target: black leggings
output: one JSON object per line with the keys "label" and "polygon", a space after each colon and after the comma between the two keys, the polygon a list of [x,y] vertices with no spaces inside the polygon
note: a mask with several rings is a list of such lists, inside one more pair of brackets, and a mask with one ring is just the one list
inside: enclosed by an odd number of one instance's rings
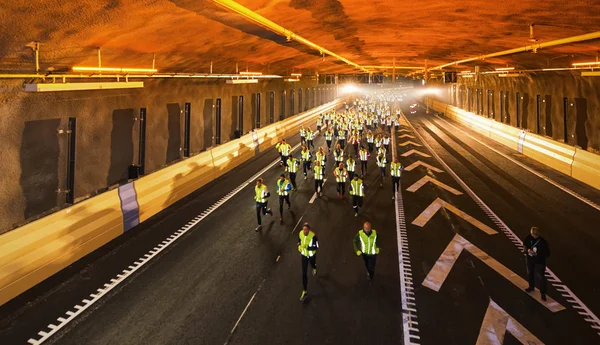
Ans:
{"label": "black leggings", "polygon": [[354,176],[354,171],[352,171],[348,170],[347,173],[348,171],[348,176],[349,180],[352,180]]}
{"label": "black leggings", "polygon": [[529,288],[533,289],[535,286],[535,281],[536,275],[540,277],[540,282],[539,289],[541,294],[546,294],[546,278],[545,276],[546,266],[542,264],[535,263],[534,259],[530,257],[526,257],[528,276]]}
{"label": "black leggings", "polygon": [[362,161],[361,159],[361,171],[363,175],[367,172],[367,165],[368,161]]}
{"label": "black leggings", "polygon": [[312,138],[311,140],[308,140],[307,142],[307,146],[310,150],[311,146],[314,150],[314,146]]}
{"label": "black leggings", "polygon": [[279,207],[280,217],[284,216],[283,215],[283,207],[284,201],[287,203],[288,207],[291,207],[289,195],[280,195],[279,198]]}
{"label": "black leggings", "polygon": [[399,189],[400,177],[396,177],[392,176],[392,190],[393,194],[397,192],[398,192]]}
{"label": "black leggings", "polygon": [[313,269],[317,269],[316,260],[316,254],[311,257],[307,257],[303,255],[301,255],[302,272],[302,276],[303,290],[307,290],[307,275],[308,263],[309,265],[309,262]]}
{"label": "black leggings", "polygon": [[289,173],[290,177],[290,181],[294,189],[298,188],[297,187],[296,182],[296,172],[291,172]]}
{"label": "black leggings", "polygon": [[374,144],[372,143],[368,143],[368,146],[369,152],[373,152],[374,146]]}
{"label": "black leggings", "polygon": [[374,277],[376,262],[377,256],[375,255],[371,255],[363,254],[362,256],[367,270],[370,278]]}
{"label": "black leggings", "polygon": [[332,140],[326,140],[327,145],[329,150],[331,149]]}
{"label": "black leggings", "polygon": [[304,161],[303,164],[303,172],[306,177],[307,175],[307,171],[310,171],[311,169],[311,162],[309,161]]}
{"label": "black leggings", "polygon": [[339,194],[340,192],[343,197],[345,194],[345,189],[346,183],[344,182],[338,182],[337,185],[337,190]]}
{"label": "black leggings", "polygon": [[[360,207],[362,207],[362,205],[363,197],[357,195],[353,195],[353,206],[355,213],[358,213]],[[355,192],[357,192],[356,190]]]}
{"label": "black leggings", "polygon": [[261,218],[261,212],[262,210],[262,214],[265,215],[268,213],[268,207],[267,209],[268,201],[264,203],[256,202],[256,213],[258,224],[258,225],[262,225]]}
{"label": "black leggings", "polygon": [[345,147],[345,139],[339,139],[339,143],[342,149],[346,148]]}
{"label": "black leggings", "polygon": [[315,179],[315,192],[319,192],[319,189],[322,193],[323,187],[323,180],[319,180]]}

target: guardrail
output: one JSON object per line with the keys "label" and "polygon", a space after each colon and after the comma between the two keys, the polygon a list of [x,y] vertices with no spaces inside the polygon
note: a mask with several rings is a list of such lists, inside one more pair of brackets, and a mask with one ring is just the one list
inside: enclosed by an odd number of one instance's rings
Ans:
{"label": "guardrail", "polygon": [[446,117],[450,118],[475,131],[540,162],[595,188],[600,189],[600,155],[575,147],[492,120],[477,115],[439,101],[429,97],[425,97],[424,101],[427,106],[438,112],[443,112]]}
{"label": "guardrail", "polygon": [[313,125],[317,115],[333,108],[342,103],[342,98],[265,127],[148,175],[118,188],[104,193],[37,220],[24,226],[0,235],[0,306],[64,268],[160,212],[179,200],[271,147],[278,141],[298,133],[299,127]]}

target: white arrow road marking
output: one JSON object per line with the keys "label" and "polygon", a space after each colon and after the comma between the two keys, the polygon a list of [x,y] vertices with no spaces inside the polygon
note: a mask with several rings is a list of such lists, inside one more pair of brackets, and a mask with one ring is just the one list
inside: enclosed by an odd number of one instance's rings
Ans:
{"label": "white arrow road marking", "polygon": [[397,137],[400,138],[410,138],[414,139],[416,138],[412,135],[408,134],[404,134],[400,136]]}
{"label": "white arrow road marking", "polygon": [[411,224],[416,225],[422,227],[436,214],[438,210],[442,207],[460,217],[474,226],[478,228],[484,232],[490,235],[497,234],[497,231],[484,224],[471,216],[452,205],[437,197]]}
{"label": "white arrow road marking", "polygon": [[442,174],[443,170],[439,169],[421,161],[417,161],[405,168],[403,169],[406,171],[410,171],[419,166],[420,165],[425,167],[431,170]]}
{"label": "white arrow road marking", "polygon": [[422,145],[411,141],[407,141],[405,142],[399,144],[399,145],[405,147],[403,146],[411,145],[421,147]]}
{"label": "white arrow road marking", "polygon": [[491,299],[488,308],[484,317],[476,345],[502,345],[504,342],[506,331],[507,331],[517,339],[521,343],[525,345],[544,345],[540,340],[505,311],[496,303]]}
{"label": "white arrow road marking", "polygon": [[461,236],[456,234],[425,279],[422,285],[438,292],[463,250],[466,250],[476,257],[528,295],[553,312],[557,312],[566,309],[562,305],[548,296],[547,301],[543,301],[537,289],[532,293],[527,293],[523,290],[529,286],[527,281],[496,260]]}
{"label": "white arrow road marking", "polygon": [[413,150],[408,151],[400,156],[407,157],[413,154],[417,154],[422,156],[425,157],[431,157],[430,155],[423,153],[419,151],[413,149]]}
{"label": "white arrow road marking", "polygon": [[424,185],[428,182],[430,182],[442,188],[443,188],[456,195],[460,195],[463,194],[463,193],[437,180],[429,176],[425,176],[411,186],[406,189],[407,191],[411,192],[415,192]]}
{"label": "white arrow road marking", "polygon": [[412,133],[413,132],[408,129],[400,129],[398,132]]}

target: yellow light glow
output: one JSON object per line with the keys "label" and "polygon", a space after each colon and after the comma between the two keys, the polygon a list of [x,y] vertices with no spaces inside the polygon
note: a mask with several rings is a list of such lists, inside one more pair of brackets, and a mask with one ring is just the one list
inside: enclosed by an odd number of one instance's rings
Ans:
{"label": "yellow light glow", "polygon": [[116,72],[129,73],[127,72],[136,73],[154,73],[158,71],[157,69],[132,68],[123,68],[101,67],[89,67],[75,66],[71,69],[76,72]]}
{"label": "yellow light glow", "polygon": [[243,71],[245,72],[239,72],[240,75],[251,75],[249,76],[258,75],[262,75],[262,72],[249,72]]}
{"label": "yellow light glow", "polygon": [[500,74],[497,76],[502,77],[517,77],[524,76],[523,74],[517,73],[507,73],[503,74]]}
{"label": "yellow light glow", "polygon": [[303,75],[300,73],[291,73],[291,76],[301,77]]}
{"label": "yellow light glow", "polygon": [[600,72],[583,72],[582,71],[581,76],[600,76]]}
{"label": "yellow light glow", "polygon": [[289,78],[284,80],[287,82],[297,82],[300,80],[296,78]]}
{"label": "yellow light glow", "polygon": [[496,68],[496,71],[510,71],[515,69],[515,67],[505,67],[501,68]]}
{"label": "yellow light glow", "polygon": [[571,65],[575,66],[581,66],[596,65],[600,65],[600,61],[596,61],[594,62],[590,62],[574,63]]}

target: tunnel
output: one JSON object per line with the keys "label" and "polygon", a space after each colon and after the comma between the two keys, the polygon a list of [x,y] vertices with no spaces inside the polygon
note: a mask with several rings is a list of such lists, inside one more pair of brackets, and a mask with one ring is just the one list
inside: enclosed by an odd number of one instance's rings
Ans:
{"label": "tunnel", "polygon": [[600,344],[600,270],[596,266],[600,237],[600,1],[511,1],[275,0],[40,0],[3,2],[0,11],[0,344],[154,344],[258,344],[549,345]]}

